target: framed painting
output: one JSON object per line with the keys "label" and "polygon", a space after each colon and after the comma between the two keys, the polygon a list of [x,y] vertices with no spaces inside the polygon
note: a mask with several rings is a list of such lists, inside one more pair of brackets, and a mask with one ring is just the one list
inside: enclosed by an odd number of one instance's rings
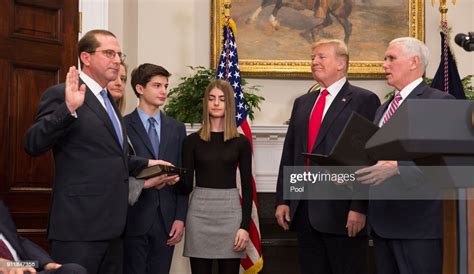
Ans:
{"label": "framed painting", "polygon": [[[310,61],[311,43],[321,38],[345,40],[348,45],[350,56],[349,78],[383,78],[382,64],[385,50],[388,42],[395,38],[403,36],[409,36],[424,40],[424,0],[232,0],[231,15],[236,24],[236,41],[238,49],[240,67],[242,74],[252,77],[275,78],[311,78]],[[222,31],[224,23],[224,0],[212,0],[211,11],[211,66],[216,67],[222,46]]]}

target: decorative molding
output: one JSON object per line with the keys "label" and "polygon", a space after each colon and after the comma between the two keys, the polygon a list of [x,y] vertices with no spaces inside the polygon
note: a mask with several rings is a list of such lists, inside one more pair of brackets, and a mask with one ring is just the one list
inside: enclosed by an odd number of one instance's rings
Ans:
{"label": "decorative molding", "polygon": [[274,136],[286,136],[286,134],[288,127],[287,125],[252,125],[252,131],[253,135],[258,137],[261,136],[269,136],[267,137]]}
{"label": "decorative molding", "polygon": [[[253,143],[254,155],[255,177],[257,192],[262,193],[274,193],[276,189],[276,184],[280,160],[284,141],[288,126],[286,125],[252,125]],[[190,124],[186,124],[187,135],[200,129],[200,124],[194,124],[192,127]]]}
{"label": "decorative molding", "polygon": [[[287,125],[251,125],[252,130],[253,138],[265,136],[269,137],[272,136],[286,136],[286,134],[288,127]],[[185,123],[187,134],[190,134],[198,130],[201,126],[198,122],[192,125],[189,123]]]}

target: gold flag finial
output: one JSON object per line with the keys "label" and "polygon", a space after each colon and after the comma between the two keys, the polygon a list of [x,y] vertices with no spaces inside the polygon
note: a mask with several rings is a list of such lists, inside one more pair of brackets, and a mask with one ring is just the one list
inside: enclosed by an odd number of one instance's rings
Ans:
{"label": "gold flag finial", "polygon": [[232,0],[224,0],[223,9],[224,7],[223,13],[225,17],[230,17],[230,10],[232,6],[231,1]]}
{"label": "gold flag finial", "polygon": [[[439,0],[439,10],[441,14],[442,21],[446,21],[447,20],[446,18],[448,10],[446,2],[448,1],[446,0]],[[454,6],[456,4],[456,0],[451,0],[451,2]],[[436,1],[437,0],[431,0],[432,5],[433,7]]]}

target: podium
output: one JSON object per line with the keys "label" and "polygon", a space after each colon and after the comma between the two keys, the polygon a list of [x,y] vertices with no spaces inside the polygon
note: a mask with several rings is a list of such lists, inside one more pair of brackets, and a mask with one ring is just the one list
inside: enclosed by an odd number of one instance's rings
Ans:
{"label": "podium", "polygon": [[[455,247],[457,254],[457,269],[454,273],[467,274],[468,272],[468,222],[474,223],[467,216],[469,202],[467,197],[468,193],[467,187],[474,187],[474,101],[460,100],[412,99],[407,99],[398,109],[388,122],[370,138],[365,147],[367,152],[372,159],[381,160],[413,160],[421,169],[436,166],[437,173],[424,172],[428,177],[432,176],[447,183],[443,186],[454,189],[457,196],[457,220],[452,221],[458,225],[452,232],[457,232],[457,248]],[[444,252],[445,256],[453,255],[448,252]],[[469,257],[472,259],[473,253]]]}

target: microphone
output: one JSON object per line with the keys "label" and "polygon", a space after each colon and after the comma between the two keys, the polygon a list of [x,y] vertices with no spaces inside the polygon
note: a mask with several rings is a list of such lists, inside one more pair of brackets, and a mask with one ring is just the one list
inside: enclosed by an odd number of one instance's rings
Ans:
{"label": "microphone", "polygon": [[455,36],[455,43],[467,51],[474,51],[474,32],[469,32],[467,35],[463,33],[460,33]]}

